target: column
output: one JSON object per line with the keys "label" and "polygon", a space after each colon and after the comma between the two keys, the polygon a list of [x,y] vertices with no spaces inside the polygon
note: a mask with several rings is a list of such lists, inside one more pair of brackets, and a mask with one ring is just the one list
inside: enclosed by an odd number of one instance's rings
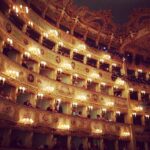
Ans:
{"label": "column", "polygon": [[87,57],[84,55],[83,63],[86,64],[87,62]]}
{"label": "column", "polygon": [[132,150],[136,150],[136,144],[134,132],[134,129],[132,125],[130,125],[130,131],[131,135],[130,144],[130,149]]}
{"label": "column", "polygon": [[46,140],[46,142],[49,148],[51,149],[53,146],[55,142],[53,138],[53,135],[52,134],[48,135],[48,136]]}
{"label": "column", "polygon": [[104,150],[104,140],[102,139],[100,139],[100,150]]}
{"label": "column", "polygon": [[118,140],[116,140],[115,143],[115,150],[119,150],[118,144]]}
{"label": "column", "polygon": [[27,148],[31,148],[32,146],[32,142],[33,132],[29,132],[31,133],[27,133],[29,134],[25,136],[27,137],[24,138],[24,143]]}
{"label": "column", "polygon": [[6,147],[10,145],[11,136],[12,130],[11,129],[7,129],[5,133],[5,135],[3,135],[2,146],[2,147]]}
{"label": "column", "polygon": [[42,44],[43,39],[43,35],[41,35],[39,39],[39,43]]}
{"label": "column", "polygon": [[27,24],[24,24],[23,29],[22,27],[22,32],[24,32],[25,33],[27,29]]}
{"label": "column", "polygon": [[83,149],[86,150],[88,149],[88,138],[84,138],[83,141]]}
{"label": "column", "polygon": [[71,136],[68,136],[67,141],[67,146],[68,150],[71,150]]}
{"label": "column", "polygon": [[144,144],[145,150],[149,150],[148,143],[149,142],[144,142]]}

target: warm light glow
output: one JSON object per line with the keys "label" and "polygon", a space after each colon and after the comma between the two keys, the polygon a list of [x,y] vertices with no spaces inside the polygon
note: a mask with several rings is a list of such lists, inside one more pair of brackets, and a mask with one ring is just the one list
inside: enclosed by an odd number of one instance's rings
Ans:
{"label": "warm light glow", "polygon": [[32,21],[28,21],[28,26],[29,24],[32,28],[33,25],[33,22]]}
{"label": "warm light glow", "polygon": [[114,102],[113,102],[109,101],[111,102],[106,102],[106,106],[114,106]]}
{"label": "warm light glow", "polygon": [[55,88],[52,86],[48,86],[43,89],[43,90],[47,92],[53,92]]}
{"label": "warm light glow", "polygon": [[19,76],[19,72],[18,71],[10,70],[6,70],[6,74],[11,77],[14,78],[18,78]]}
{"label": "warm light glow", "polygon": [[49,31],[49,35],[53,36],[58,37],[59,34],[57,30],[52,29],[50,30]]}
{"label": "warm light glow", "polygon": [[26,89],[25,87],[19,87],[18,90],[22,93],[24,93]]}
{"label": "warm light glow", "polygon": [[42,99],[44,95],[42,93],[38,93],[37,96],[37,97]]}
{"label": "warm light glow", "polygon": [[78,49],[73,49],[74,52],[78,52]]}
{"label": "warm light glow", "polygon": [[100,134],[103,132],[102,129],[95,129],[94,128],[93,133]]}
{"label": "warm light glow", "polygon": [[19,13],[19,8],[18,7],[14,5],[13,8],[13,10],[17,13]]}
{"label": "warm light glow", "polygon": [[122,131],[121,136],[126,137],[130,136],[130,132],[123,132]]}
{"label": "warm light glow", "polygon": [[61,73],[63,70],[60,68],[58,68],[57,71]]}
{"label": "warm light glow", "polygon": [[91,54],[87,54],[86,56],[90,58],[91,58]]}
{"label": "warm light glow", "polygon": [[112,66],[116,67],[117,65],[118,64],[112,63]]}
{"label": "warm light glow", "polygon": [[26,5],[25,10],[25,12],[28,14],[29,13],[29,9]]}
{"label": "warm light glow", "polygon": [[7,43],[10,43],[8,44],[13,45],[13,40],[11,38],[7,38]]}
{"label": "warm light glow", "polygon": [[47,38],[48,38],[49,34],[47,33],[43,33],[43,36]]}
{"label": "warm light glow", "polygon": [[100,59],[100,62],[103,63],[104,63],[104,59]]}
{"label": "warm light glow", "polygon": [[78,78],[80,76],[77,74],[72,75],[76,78]]}
{"label": "warm light glow", "polygon": [[72,69],[72,68],[71,64],[67,63],[63,62],[65,63],[61,63],[61,67],[66,69],[70,69],[68,70]]}
{"label": "warm light glow", "polygon": [[142,73],[144,71],[142,69],[138,69],[137,71]]}
{"label": "warm light glow", "polygon": [[111,56],[107,54],[106,53],[103,57],[104,59],[109,60],[111,59]]}
{"label": "warm light glow", "polygon": [[60,46],[64,46],[64,44],[61,40],[60,42],[58,42],[59,47]]}
{"label": "warm light glow", "polygon": [[78,104],[74,102],[72,104],[73,107],[77,107]]}
{"label": "warm light glow", "polygon": [[3,85],[5,83],[6,79],[5,78],[0,76],[0,81]]}
{"label": "warm light glow", "polygon": [[132,113],[133,116],[136,116],[136,113]]}
{"label": "warm light glow", "polygon": [[25,52],[24,55],[27,59],[28,58],[30,57],[30,53],[29,52]]}
{"label": "warm light glow", "polygon": [[92,72],[90,75],[90,77],[95,79],[99,79],[100,76],[99,75],[97,72]]}
{"label": "warm light glow", "polygon": [[70,125],[68,124],[59,124],[57,128],[63,130],[69,130],[70,129]]}
{"label": "warm light glow", "polygon": [[125,81],[119,78],[117,78],[117,81],[116,79],[115,84],[122,85],[126,84],[125,83]]}
{"label": "warm light glow", "polygon": [[93,109],[93,106],[88,106],[88,109],[91,110]]}
{"label": "warm light glow", "polygon": [[61,102],[61,99],[59,98],[56,99],[58,100],[56,101]]}
{"label": "warm light glow", "polygon": [[34,54],[35,55],[39,55],[37,56],[41,55],[41,52],[39,48],[35,47],[31,47],[27,50],[30,52]]}
{"label": "warm light glow", "polygon": [[129,88],[129,91],[134,91],[134,89],[133,88]]}
{"label": "warm light glow", "polygon": [[105,112],[108,110],[105,108],[103,108],[102,111]]}
{"label": "warm light glow", "polygon": [[88,82],[92,82],[92,79],[88,78],[87,80]]}
{"label": "warm light glow", "polygon": [[120,115],[122,113],[120,111],[116,111],[116,114]]}
{"label": "warm light glow", "polygon": [[86,95],[80,94],[82,95],[77,95],[76,98],[77,99],[85,101],[87,99]]}
{"label": "warm light glow", "polygon": [[150,115],[145,115],[146,118],[150,118]]}
{"label": "warm light glow", "polygon": [[138,106],[134,109],[137,111],[142,111],[143,109],[143,107],[142,106]]}
{"label": "warm light glow", "polygon": [[41,61],[40,64],[43,68],[44,67],[48,64],[44,61]]}
{"label": "warm light glow", "polygon": [[140,92],[143,94],[145,94],[147,92],[143,90],[143,91]]}
{"label": "warm light glow", "polygon": [[84,50],[86,50],[86,45],[82,44],[78,44],[77,47],[77,49]]}
{"label": "warm light glow", "polygon": [[101,85],[106,86],[106,83],[102,82],[101,81]]}
{"label": "warm light glow", "polygon": [[30,125],[34,123],[33,119],[29,118],[21,118],[19,121],[19,123],[27,125]]}

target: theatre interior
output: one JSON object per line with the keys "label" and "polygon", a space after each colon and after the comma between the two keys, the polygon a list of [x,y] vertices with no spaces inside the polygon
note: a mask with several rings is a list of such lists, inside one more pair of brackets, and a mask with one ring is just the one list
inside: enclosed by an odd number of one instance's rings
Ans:
{"label": "theatre interior", "polygon": [[88,5],[81,4],[81,2],[86,3],[85,0],[78,1],[76,0],[0,0],[0,150],[105,150],[150,150],[150,6],[139,8],[135,8],[128,14],[128,18],[122,23],[124,15],[117,13],[120,18],[121,22],[115,18],[112,11],[104,8],[95,10],[91,8],[93,3],[99,4],[98,0],[88,1]]}

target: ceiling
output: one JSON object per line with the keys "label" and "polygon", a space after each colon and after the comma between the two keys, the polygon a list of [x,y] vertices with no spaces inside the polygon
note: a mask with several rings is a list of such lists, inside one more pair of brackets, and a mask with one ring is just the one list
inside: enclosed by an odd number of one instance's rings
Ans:
{"label": "ceiling", "polygon": [[138,8],[150,8],[150,0],[74,0],[77,5],[80,6],[86,6],[92,10],[111,10],[112,12],[113,18],[112,18],[116,24],[117,23],[122,24],[127,22],[128,20],[129,15],[132,13],[133,9]]}

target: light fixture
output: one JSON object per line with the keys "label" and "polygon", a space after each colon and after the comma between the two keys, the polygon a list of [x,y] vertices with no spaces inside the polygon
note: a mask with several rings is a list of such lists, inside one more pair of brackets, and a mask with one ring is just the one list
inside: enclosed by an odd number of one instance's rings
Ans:
{"label": "light fixture", "polygon": [[138,69],[137,71],[142,73],[144,71],[142,69]]}
{"label": "light fixture", "polygon": [[33,26],[33,22],[32,21],[28,21],[28,25],[32,27]]}
{"label": "light fixture", "polygon": [[58,68],[57,71],[58,73],[62,73],[63,70],[60,68]]}
{"label": "light fixture", "polygon": [[99,79],[100,75],[96,72],[92,72],[90,75],[90,77],[95,79]]}
{"label": "light fixture", "polygon": [[19,76],[19,72],[14,70],[6,70],[6,74],[11,77],[14,78],[18,78]]}
{"label": "light fixture", "polygon": [[103,86],[106,86],[106,83],[105,82],[101,82],[102,87]]}
{"label": "light fixture", "polygon": [[28,52],[24,52],[24,56],[27,58],[31,57],[30,56],[30,53]]}
{"label": "light fixture", "polygon": [[133,116],[136,116],[136,113],[132,113]]}
{"label": "light fixture", "polygon": [[41,67],[44,67],[48,64],[44,61],[41,61],[40,63]]}
{"label": "light fixture", "polygon": [[106,106],[114,106],[114,102],[108,101],[110,102],[106,102]]}
{"label": "light fixture", "polygon": [[11,45],[13,45],[13,40],[11,38],[7,38],[7,43]]}
{"label": "light fixture", "polygon": [[61,62],[61,67],[65,68],[66,69],[70,69],[68,70],[72,69],[72,65],[68,63],[64,62],[62,64]]}
{"label": "light fixture", "polygon": [[137,110],[135,111],[142,111],[143,109],[143,107],[142,106],[138,106],[134,108]]}
{"label": "light fixture", "polygon": [[25,10],[26,14],[30,13],[29,12],[29,9],[26,5]]}
{"label": "light fixture", "polygon": [[18,89],[20,93],[24,93],[26,89],[26,88],[21,86],[21,87],[18,88]]}
{"label": "light fixture", "polygon": [[68,124],[60,124],[56,127],[59,129],[64,130],[69,130],[70,129],[70,125]]}
{"label": "light fixture", "polygon": [[44,96],[42,93],[38,93],[37,96],[38,98],[43,99],[43,95]]}
{"label": "light fixture", "polygon": [[120,115],[122,113],[120,111],[116,111],[116,114]]}
{"label": "light fixture", "polygon": [[86,45],[84,44],[78,44],[77,47],[77,49],[84,50],[86,50]]}
{"label": "light fixture", "polygon": [[31,118],[21,118],[19,121],[19,123],[27,125],[30,125],[34,123],[33,119]]}
{"label": "light fixture", "polygon": [[102,111],[105,112],[108,110],[106,108],[102,108]]}
{"label": "light fixture", "polygon": [[78,95],[77,94],[76,99],[78,99],[84,101],[87,99],[86,95],[82,94]]}
{"label": "light fixture", "polygon": [[104,59],[109,60],[111,59],[111,56],[107,54],[106,53],[103,57]]}
{"label": "light fixture", "polygon": [[52,86],[48,86],[44,88],[44,91],[49,92],[53,92],[55,88]]}
{"label": "light fixture", "polygon": [[141,93],[144,94],[147,92],[143,90],[142,89]]}
{"label": "light fixture", "polygon": [[129,137],[130,136],[130,132],[124,132],[126,131],[122,132],[121,136],[125,137]]}
{"label": "light fixture", "polygon": [[100,134],[104,131],[101,129],[95,129],[94,128],[93,133]]}
{"label": "light fixture", "polygon": [[104,59],[100,59],[100,62],[103,63],[104,63]]}
{"label": "light fixture", "polygon": [[57,30],[53,29],[50,29],[49,31],[49,35],[53,36],[58,37],[59,34]]}
{"label": "light fixture", "polygon": [[5,83],[6,79],[5,78],[0,76],[0,83],[3,84]]}
{"label": "light fixture", "polygon": [[118,64],[112,63],[112,66],[116,67],[117,65]]}
{"label": "light fixture", "polygon": [[73,107],[77,107],[78,104],[74,102],[72,104]]}
{"label": "light fixture", "polygon": [[133,92],[135,90],[132,88],[128,88],[130,89],[128,90]]}
{"label": "light fixture", "polygon": [[78,78],[80,76],[77,74],[72,75],[76,78]]}
{"label": "light fixture", "polygon": [[150,115],[147,114],[147,115],[144,116],[149,119],[150,117]]}
{"label": "light fixture", "polygon": [[37,56],[41,55],[41,51],[40,48],[34,47],[29,47],[28,51],[34,54],[35,55],[39,55]]}
{"label": "light fixture", "polygon": [[86,56],[90,58],[91,58],[91,54],[87,54]]}
{"label": "light fixture", "polygon": [[93,106],[88,106],[88,108],[90,111],[93,110]]}

